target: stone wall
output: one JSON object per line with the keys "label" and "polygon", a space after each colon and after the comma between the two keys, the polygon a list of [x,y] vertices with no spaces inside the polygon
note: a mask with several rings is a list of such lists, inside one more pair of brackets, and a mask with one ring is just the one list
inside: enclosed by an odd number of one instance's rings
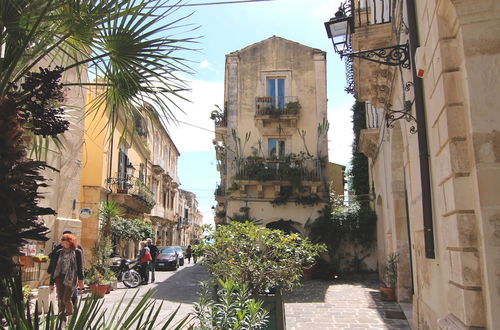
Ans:
{"label": "stone wall", "polygon": [[[422,206],[422,193],[420,171],[420,153],[416,135],[410,134],[411,123],[401,120],[392,129],[380,128],[378,147],[371,154],[371,174],[377,196],[376,208],[379,220],[378,228],[379,246],[379,262],[383,261],[383,256],[393,251],[412,258],[399,266],[398,298],[413,300],[414,329],[456,329],[479,328],[495,329],[500,327],[500,315],[494,311],[500,304],[500,242],[499,238],[500,218],[500,155],[500,117],[498,113],[500,82],[498,78],[500,65],[500,34],[492,32],[500,30],[500,2],[491,0],[484,1],[462,0],[415,0],[419,44],[419,60],[426,73],[422,79],[424,108],[426,121],[417,123],[417,128],[426,125],[429,151],[430,178],[434,229],[435,258],[426,258]],[[412,80],[411,73],[402,69],[393,76],[390,105],[397,109],[405,98],[411,100],[415,97],[412,91],[402,91],[400,83]],[[407,22],[406,5],[410,1],[398,1],[403,7],[403,20]],[[403,32],[400,39],[407,38]]]}

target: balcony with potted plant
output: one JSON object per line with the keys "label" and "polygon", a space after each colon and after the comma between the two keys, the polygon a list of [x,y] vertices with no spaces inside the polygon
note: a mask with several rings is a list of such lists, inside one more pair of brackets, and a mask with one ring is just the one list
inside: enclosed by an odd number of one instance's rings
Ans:
{"label": "balcony with potted plant", "polygon": [[296,96],[284,96],[280,97],[266,96],[255,97],[255,118],[258,127],[265,127],[270,125],[275,122],[287,122],[289,127],[296,127],[300,115],[301,105]]}
{"label": "balcony with potted plant", "polygon": [[107,178],[106,183],[107,189],[111,191],[111,198],[117,203],[121,205],[126,209],[130,210],[137,213],[150,213],[156,203],[154,200],[151,190],[139,179],[131,175],[120,176],[118,175],[115,177],[111,177]]}

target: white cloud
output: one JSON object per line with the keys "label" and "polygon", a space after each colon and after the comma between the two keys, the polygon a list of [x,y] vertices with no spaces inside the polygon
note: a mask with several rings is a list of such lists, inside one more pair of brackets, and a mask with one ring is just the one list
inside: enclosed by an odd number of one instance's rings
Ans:
{"label": "white cloud", "polygon": [[190,93],[183,94],[192,102],[181,101],[177,103],[185,113],[176,112],[176,117],[179,123],[176,127],[172,125],[168,128],[170,134],[173,140],[180,152],[195,151],[213,151],[212,141],[215,136],[214,129],[214,122],[209,118],[211,111],[215,109],[215,104],[222,106],[223,102],[223,82],[209,82],[197,80],[192,80],[188,83],[192,90]]}
{"label": "white cloud", "polygon": [[350,161],[351,157],[353,137],[352,124],[352,113],[350,110],[352,104],[345,104],[329,110],[329,116],[330,128],[328,136],[329,142],[328,141],[329,153],[329,161],[338,164],[347,165]]}
{"label": "white cloud", "polygon": [[203,60],[205,61],[200,62],[199,67],[202,68],[207,68],[211,67],[211,62],[210,64],[208,60]]}

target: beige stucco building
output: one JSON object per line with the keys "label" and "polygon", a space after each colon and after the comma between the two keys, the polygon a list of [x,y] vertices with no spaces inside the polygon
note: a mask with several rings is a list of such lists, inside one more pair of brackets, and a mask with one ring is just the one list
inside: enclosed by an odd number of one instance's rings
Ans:
{"label": "beige stucco building", "polygon": [[178,213],[180,214],[179,223],[179,236],[177,245],[185,246],[190,245],[201,238],[202,234],[202,224],[203,217],[198,208],[198,202],[195,194],[185,190],[179,189],[180,194],[179,209]]}
{"label": "beige stucco building", "polygon": [[[116,112],[100,110],[104,115],[100,117],[88,114],[85,120],[86,133],[84,146],[80,201],[81,209],[87,210],[81,214],[82,222],[81,241],[86,253],[87,260],[90,260],[90,252],[98,237],[100,222],[98,214],[99,205],[104,201],[109,200],[116,202],[121,209],[124,217],[141,219],[152,224],[154,234],[152,238],[158,246],[178,244],[182,229],[177,225],[181,216],[178,212],[179,198],[178,160],[180,153],[161,122],[155,110],[148,106],[135,109],[131,116],[126,118],[123,111]],[[120,253],[129,257],[134,257],[138,247],[138,242],[129,242]],[[89,92],[88,98],[90,103],[100,92],[94,89]]]}
{"label": "beige stucco building", "polygon": [[375,195],[374,207],[378,215],[379,269],[383,269],[386,256],[393,252],[399,253],[397,296],[399,301],[413,303],[413,329],[500,329],[500,234],[500,148],[500,116],[498,111],[500,83],[500,2],[495,0],[472,1],[432,0],[415,0],[381,1],[351,1],[345,13],[352,18],[354,28],[350,42],[353,52],[408,43],[410,68],[380,64],[354,57],[347,76],[353,78],[353,90],[358,100],[366,102],[367,127],[361,134],[361,150],[369,157],[371,178]]}
{"label": "beige stucco building", "polygon": [[303,224],[310,218],[315,219],[327,198],[326,179],[326,167],[328,162],[327,141],[326,70],[325,53],[318,49],[311,48],[289,40],[275,36],[226,55],[224,110],[215,117],[216,132],[215,145],[221,182],[216,192],[217,205],[216,212],[216,224],[236,219],[257,219],[264,225],[281,220],[292,220]]}

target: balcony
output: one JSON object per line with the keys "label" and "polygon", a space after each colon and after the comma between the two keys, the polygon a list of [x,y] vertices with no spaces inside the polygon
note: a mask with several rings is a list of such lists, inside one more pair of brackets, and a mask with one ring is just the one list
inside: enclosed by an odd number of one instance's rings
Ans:
{"label": "balcony", "polygon": [[271,181],[288,181],[297,179],[303,181],[321,181],[321,163],[319,159],[300,159],[290,155],[282,159],[267,159],[255,157],[250,157],[246,159],[237,161],[237,167],[236,180],[242,180]]}
{"label": "balcony", "polygon": [[[345,4],[347,14],[352,16],[354,27],[350,47],[350,51],[360,51],[385,47],[398,43],[395,39],[393,32],[393,28],[399,24],[394,20],[399,18],[391,15],[400,11],[395,6],[401,5],[393,1],[385,0],[348,0]],[[346,72],[348,85],[346,90],[355,94],[359,100],[365,101],[369,101],[377,107],[381,107],[388,102],[391,84],[391,80],[394,74],[394,69],[372,62],[355,58],[346,59]]]}
{"label": "balcony", "polygon": [[255,102],[255,112],[256,116],[271,116],[275,117],[288,116],[298,116],[301,108],[296,96],[289,96],[278,98],[271,96],[265,96],[261,97],[256,97]]}
{"label": "balcony", "polygon": [[217,106],[217,109],[212,111],[211,114],[210,119],[214,120],[216,138],[220,138],[226,134],[227,134],[227,111],[226,109],[222,109]]}
{"label": "balcony", "polygon": [[106,179],[106,183],[107,189],[111,191],[111,196],[113,200],[122,206],[137,213],[150,213],[156,203],[154,200],[152,192],[138,179],[132,176],[128,175],[124,177],[119,176],[115,177],[110,177]]}
{"label": "balcony", "polygon": [[183,218],[182,221],[182,226],[187,227],[191,226],[193,223],[193,221],[191,219],[187,218]]}
{"label": "balcony", "polygon": [[156,158],[156,159],[152,161],[152,170],[154,174],[159,175],[163,174],[165,170],[165,160]]}
{"label": "balcony", "polygon": [[365,105],[366,117],[366,129],[362,129],[360,133],[360,138],[359,143],[358,150],[373,160],[377,158],[376,157],[378,152],[378,147],[380,131],[380,127],[382,123],[383,115],[383,110],[379,111],[376,107],[366,101]]}
{"label": "balcony", "polygon": [[218,202],[222,202],[225,200],[226,196],[226,190],[224,185],[218,185],[214,193],[216,201]]}

